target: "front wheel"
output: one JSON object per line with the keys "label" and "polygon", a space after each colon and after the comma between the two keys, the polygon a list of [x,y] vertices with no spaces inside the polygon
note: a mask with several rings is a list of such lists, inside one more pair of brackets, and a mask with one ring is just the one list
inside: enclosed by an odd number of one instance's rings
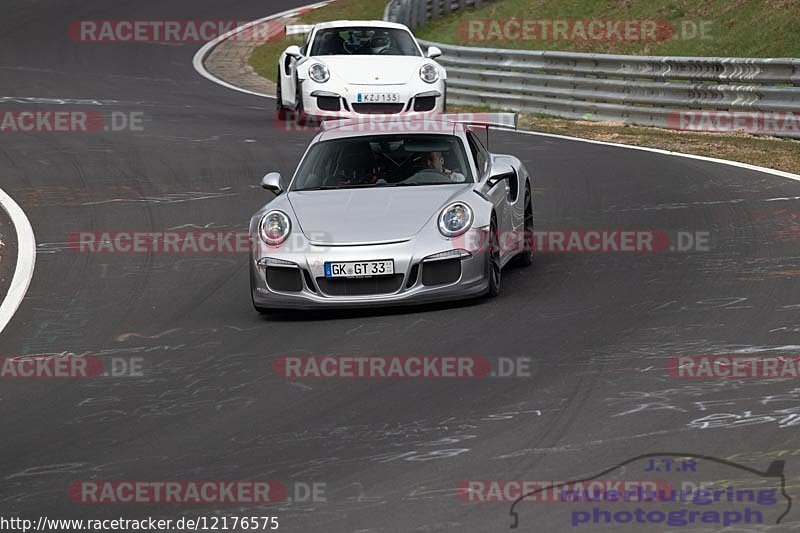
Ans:
{"label": "front wheel", "polygon": [[295,115],[298,125],[307,125],[307,117],[305,113],[302,91],[301,91],[299,83],[297,85]]}
{"label": "front wheel", "polygon": [[276,94],[276,110],[277,116],[279,120],[287,120],[287,111],[283,104],[282,95],[282,83],[280,78],[277,83]]}
{"label": "front wheel", "polygon": [[534,216],[530,190],[526,186],[525,201],[524,228],[523,233],[523,249],[518,256],[518,261],[521,266],[527,267],[532,265],[534,258]]}
{"label": "front wheel", "polygon": [[495,297],[499,295],[501,289],[502,275],[500,252],[500,248],[498,244],[498,239],[496,222],[492,220],[488,241],[487,260],[487,273],[489,282],[488,291],[489,297]]}

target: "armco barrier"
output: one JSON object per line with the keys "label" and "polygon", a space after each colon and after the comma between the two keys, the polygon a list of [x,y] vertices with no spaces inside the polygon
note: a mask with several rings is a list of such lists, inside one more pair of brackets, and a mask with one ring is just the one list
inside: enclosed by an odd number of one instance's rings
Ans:
{"label": "armco barrier", "polygon": [[384,13],[384,20],[396,22],[404,24],[410,28],[415,29],[424,25],[428,19],[435,18],[454,11],[466,9],[479,8],[482,4],[493,0],[391,0]]}
{"label": "armco barrier", "polygon": [[[480,48],[449,45],[422,41],[423,46],[438,46],[444,53],[439,62],[448,69],[448,101],[452,104],[488,106],[495,109],[521,111],[574,119],[609,121],[656,127],[705,131],[729,131],[738,130],[800,138],[800,58],[735,58],[638,56]],[[480,1],[394,0],[386,8],[386,18],[417,28],[434,15],[473,5]]]}

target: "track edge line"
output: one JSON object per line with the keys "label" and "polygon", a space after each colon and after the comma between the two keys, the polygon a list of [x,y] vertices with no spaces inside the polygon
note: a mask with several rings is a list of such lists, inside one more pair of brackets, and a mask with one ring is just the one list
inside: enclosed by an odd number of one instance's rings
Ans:
{"label": "track edge line", "polygon": [[25,296],[32,280],[36,261],[36,240],[31,224],[21,207],[6,193],[0,188],[0,205],[10,218],[17,234],[17,259],[13,276],[6,296],[0,304],[0,334],[14,316]]}
{"label": "track edge line", "polygon": [[[199,49],[193,58],[193,66],[198,73],[213,82],[235,91],[259,97],[275,99],[275,95],[269,95],[248,90],[234,85],[214,76],[204,66],[205,59],[217,45],[240,32],[254,25],[279,18],[289,17],[304,11],[314,9],[325,6],[336,0],[326,0],[314,4],[289,10],[255,20],[234,29],[207,43]],[[527,135],[534,135],[623,148],[631,149],[722,164],[778,176],[793,180],[800,181],[800,175],[778,170],[740,162],[654,148],[623,144],[541,132],[529,130],[505,130]]]}

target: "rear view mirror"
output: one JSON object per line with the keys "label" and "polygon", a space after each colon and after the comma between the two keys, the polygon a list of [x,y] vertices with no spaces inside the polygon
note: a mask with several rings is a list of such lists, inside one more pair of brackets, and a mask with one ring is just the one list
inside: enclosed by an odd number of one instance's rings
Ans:
{"label": "rear view mirror", "polygon": [[296,45],[292,45],[287,48],[285,52],[287,55],[292,57],[296,59],[298,59],[302,57],[302,53],[300,47]]}
{"label": "rear view mirror", "polygon": [[281,174],[277,172],[271,172],[264,176],[261,181],[261,187],[272,192],[276,194],[280,194],[283,190],[281,184]]}
{"label": "rear view mirror", "polygon": [[442,50],[439,48],[435,46],[431,46],[430,48],[429,46],[427,53],[427,57],[430,59],[434,59],[438,57],[442,56]]}
{"label": "rear view mirror", "polygon": [[493,187],[503,181],[508,180],[514,177],[516,173],[515,169],[509,164],[502,162],[494,162],[492,165],[489,177],[487,181],[489,187]]}

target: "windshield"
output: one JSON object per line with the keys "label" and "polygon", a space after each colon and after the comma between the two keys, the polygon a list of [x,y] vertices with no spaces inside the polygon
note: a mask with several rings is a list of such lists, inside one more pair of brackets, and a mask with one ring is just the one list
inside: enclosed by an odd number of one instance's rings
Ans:
{"label": "windshield", "polygon": [[313,146],[299,168],[291,191],[329,189],[440,185],[473,182],[462,143],[458,137],[451,135],[399,134],[356,137],[321,142]]}
{"label": "windshield", "polygon": [[401,56],[421,56],[420,51],[412,35],[404,30],[392,28],[342,27],[317,30],[310,56],[341,55],[378,55]]}

